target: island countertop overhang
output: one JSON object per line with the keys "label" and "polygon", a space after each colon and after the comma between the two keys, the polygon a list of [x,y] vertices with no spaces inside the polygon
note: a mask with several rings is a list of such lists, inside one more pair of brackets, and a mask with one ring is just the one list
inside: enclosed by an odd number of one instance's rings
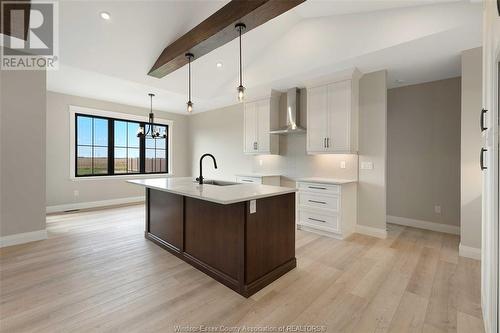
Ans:
{"label": "island countertop overhang", "polygon": [[182,177],[178,178],[164,178],[138,179],[127,181],[129,183],[153,189],[203,200],[221,204],[230,204],[263,198],[297,192],[297,189],[294,188],[255,184],[238,184],[225,186],[221,186],[209,184],[205,184],[201,185],[197,183],[190,177]]}

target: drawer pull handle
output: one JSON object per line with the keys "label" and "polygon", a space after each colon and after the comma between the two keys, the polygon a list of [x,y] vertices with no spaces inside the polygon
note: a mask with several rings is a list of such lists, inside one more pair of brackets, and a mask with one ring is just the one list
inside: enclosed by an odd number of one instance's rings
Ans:
{"label": "drawer pull handle", "polygon": [[244,179],[242,179],[242,181],[247,182],[254,182],[252,180]]}
{"label": "drawer pull handle", "polygon": [[308,200],[309,202],[313,203],[324,204],[328,204],[326,202],[313,200]]}
{"label": "drawer pull handle", "polygon": [[488,151],[486,148],[481,148],[480,155],[480,167],[482,171],[487,169],[487,168],[484,164],[484,153]]}
{"label": "drawer pull handle", "polygon": [[481,132],[482,132],[488,129],[485,125],[484,117],[488,110],[484,109],[482,109],[480,116],[480,128]]}
{"label": "drawer pull handle", "polygon": [[322,187],[310,186],[307,188],[314,189],[326,190],[328,188]]}
{"label": "drawer pull handle", "polygon": [[310,218],[307,219],[318,222],[326,223],[326,221],[318,219],[308,217]]}

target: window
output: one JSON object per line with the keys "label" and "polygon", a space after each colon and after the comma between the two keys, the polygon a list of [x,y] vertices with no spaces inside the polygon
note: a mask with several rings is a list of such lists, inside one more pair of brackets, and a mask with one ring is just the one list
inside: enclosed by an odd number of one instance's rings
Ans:
{"label": "window", "polygon": [[[146,139],[146,150],[145,169],[147,173],[156,172],[165,172],[167,165],[166,166],[167,159],[166,144],[166,140],[150,139]],[[157,126],[161,134],[166,130],[166,126]],[[146,126],[146,133],[147,131],[149,126]]]}
{"label": "window", "polygon": [[[154,124],[155,127],[160,129],[160,133],[167,132],[167,138],[152,139],[136,137],[139,126],[145,126],[144,122],[133,120],[113,118],[87,114],[75,113],[75,168],[74,172],[75,177],[120,175],[135,174],[149,174],[168,173],[168,155],[169,124]],[[149,124],[145,129],[148,130]]]}

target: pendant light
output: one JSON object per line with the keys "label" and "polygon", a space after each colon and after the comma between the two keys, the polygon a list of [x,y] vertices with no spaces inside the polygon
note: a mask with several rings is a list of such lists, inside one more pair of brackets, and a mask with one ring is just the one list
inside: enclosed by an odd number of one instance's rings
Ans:
{"label": "pendant light", "polygon": [[185,55],[188,59],[188,97],[187,108],[187,112],[190,113],[193,111],[193,104],[191,100],[191,61],[194,56],[192,53],[186,53]]}
{"label": "pendant light", "polygon": [[242,50],[241,41],[242,31],[247,28],[245,24],[240,22],[235,25],[235,28],[238,30],[239,34],[239,66],[240,66],[239,70],[240,80],[240,84],[237,88],[238,94],[238,101],[241,102],[244,100],[245,87],[242,84]]}
{"label": "pendant light", "polygon": [[147,131],[146,133],[144,127],[140,126],[137,132],[137,137],[141,138],[144,137],[148,138],[157,139],[161,138],[162,139],[167,137],[166,131],[165,130],[163,134],[160,134],[160,130],[156,127],[154,125],[154,114],[152,108],[152,100],[155,95],[156,94],[150,93],[149,92],[150,100],[150,108],[149,119],[147,125]]}

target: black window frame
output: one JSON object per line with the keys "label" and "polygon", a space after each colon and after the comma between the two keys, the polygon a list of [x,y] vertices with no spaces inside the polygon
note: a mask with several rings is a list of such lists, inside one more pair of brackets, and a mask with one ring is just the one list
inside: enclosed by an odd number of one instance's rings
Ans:
{"label": "black window frame", "polygon": [[[119,173],[114,173],[114,168],[115,164],[114,157],[115,146],[114,141],[114,129],[115,121],[127,122],[127,131],[128,129],[128,123],[134,123],[139,124],[140,127],[146,128],[149,123],[141,121],[96,115],[76,112],[74,119],[74,157],[74,177],[77,178],[100,177],[112,177],[129,176],[144,175],[169,174],[170,154],[169,148],[170,130],[169,124],[153,123],[153,126],[165,127],[167,136],[168,137],[155,140],[165,140],[165,171],[153,172],[146,172],[146,139],[144,136],[139,138],[139,172],[133,172]],[[78,117],[82,117],[95,118],[107,120],[108,124],[108,151],[107,155],[108,163],[108,173],[104,174],[92,174],[78,175]],[[92,152],[94,145],[91,145]]]}

